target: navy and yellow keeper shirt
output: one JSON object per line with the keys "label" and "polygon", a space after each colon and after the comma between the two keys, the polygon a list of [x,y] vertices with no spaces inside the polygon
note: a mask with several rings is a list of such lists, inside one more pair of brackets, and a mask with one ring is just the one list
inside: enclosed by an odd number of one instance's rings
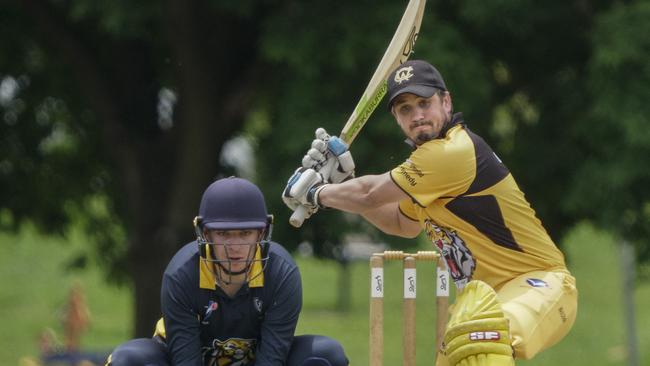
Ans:
{"label": "navy and yellow keeper shirt", "polygon": [[405,161],[390,172],[391,179],[411,198],[400,201],[399,208],[402,214],[413,220],[418,221],[430,240],[445,254],[454,280],[466,283],[472,279],[481,279],[496,288],[515,276],[535,270],[567,271],[563,255],[551,239],[507,168],[483,139],[468,129],[462,120],[462,114],[457,113],[442,135],[417,147]]}
{"label": "navy and yellow keeper shirt", "polygon": [[[205,262],[200,259],[197,241],[186,245],[177,252],[166,268],[162,282],[161,305],[164,322],[159,322],[155,333],[164,337],[173,365],[250,365],[254,364],[273,365],[283,365],[290,349],[302,304],[302,290],[299,270],[289,253],[280,245],[271,241],[269,245],[267,265],[262,274],[243,286],[232,299],[215,285],[214,276]],[[259,245],[255,258],[262,258]],[[253,266],[261,266],[260,262],[254,262]],[[250,273],[259,273],[254,267]]]}

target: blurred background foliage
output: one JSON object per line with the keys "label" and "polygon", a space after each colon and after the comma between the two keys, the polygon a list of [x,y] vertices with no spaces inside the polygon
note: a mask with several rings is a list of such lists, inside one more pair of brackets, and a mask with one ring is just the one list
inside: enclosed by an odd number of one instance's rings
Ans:
{"label": "blurred background foliage", "polygon": [[[363,232],[373,241],[389,241],[393,247],[408,246],[409,242],[384,237],[357,218],[332,211],[322,211],[297,231],[287,224],[290,213],[279,198],[287,178],[299,164],[317,126],[337,134],[351,112],[382,55],[398,23],[407,1],[362,1],[335,3],[310,0],[210,1],[0,0],[0,230],[17,230],[28,221],[44,233],[65,236],[70,225],[81,225],[90,241],[69,264],[74,267],[98,263],[108,280],[134,285],[134,334],[146,337],[159,313],[159,276],[176,249],[194,239],[191,225],[203,189],[215,178],[235,174],[252,179],[265,191],[270,211],[276,214],[274,238],[292,251],[302,242],[310,242],[317,256],[340,258],[340,246],[351,233]],[[508,165],[548,230],[558,240],[579,221],[588,220],[618,237],[634,243],[640,264],[650,260],[650,130],[648,126],[650,86],[650,5],[650,1],[520,1],[429,1],[413,58],[427,59],[440,69],[453,96],[455,111],[462,111],[470,128],[482,135]],[[385,172],[409,155],[397,126],[381,104],[352,147],[359,175]]]}

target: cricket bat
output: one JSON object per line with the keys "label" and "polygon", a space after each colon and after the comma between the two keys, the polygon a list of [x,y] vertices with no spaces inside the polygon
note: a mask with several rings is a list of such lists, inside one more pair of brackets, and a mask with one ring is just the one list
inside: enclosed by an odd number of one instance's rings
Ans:
{"label": "cricket bat", "polygon": [[[396,67],[407,60],[412,53],[415,42],[419,33],[425,6],[427,0],[410,0],[390,43],[365,90],[355,108],[343,128],[339,137],[349,146],[354,140],[371,115],[383,98],[387,91],[387,77]],[[290,223],[295,227],[300,227],[308,215],[305,206],[298,206],[290,218]]]}

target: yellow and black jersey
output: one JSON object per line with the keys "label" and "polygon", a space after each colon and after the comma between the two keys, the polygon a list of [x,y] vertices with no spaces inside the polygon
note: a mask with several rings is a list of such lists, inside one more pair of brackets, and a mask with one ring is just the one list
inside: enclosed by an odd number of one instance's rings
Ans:
{"label": "yellow and black jersey", "polygon": [[457,113],[443,137],[432,140],[417,147],[407,160],[390,172],[391,179],[411,197],[400,202],[400,210],[406,217],[419,222],[429,238],[445,257],[451,274],[460,288],[471,279],[480,279],[497,288],[506,281],[520,274],[537,270],[567,271],[563,255],[551,239],[507,168],[482,138],[470,131],[462,121],[462,115]]}

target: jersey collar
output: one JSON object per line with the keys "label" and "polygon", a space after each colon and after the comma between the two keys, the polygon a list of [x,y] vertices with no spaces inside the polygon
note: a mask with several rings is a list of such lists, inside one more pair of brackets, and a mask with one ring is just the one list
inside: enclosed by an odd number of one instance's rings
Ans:
{"label": "jersey collar", "polygon": [[[260,245],[258,245],[256,251],[254,258],[255,259],[249,269],[249,274],[255,274],[259,273],[260,274],[248,282],[248,286],[251,288],[256,287],[264,287],[264,268],[262,264],[262,254]],[[201,289],[207,289],[216,290],[216,285],[213,272],[210,267],[211,263],[205,260],[199,259],[199,269],[200,281],[199,285]],[[206,244],[206,255],[211,257],[211,246]]]}

